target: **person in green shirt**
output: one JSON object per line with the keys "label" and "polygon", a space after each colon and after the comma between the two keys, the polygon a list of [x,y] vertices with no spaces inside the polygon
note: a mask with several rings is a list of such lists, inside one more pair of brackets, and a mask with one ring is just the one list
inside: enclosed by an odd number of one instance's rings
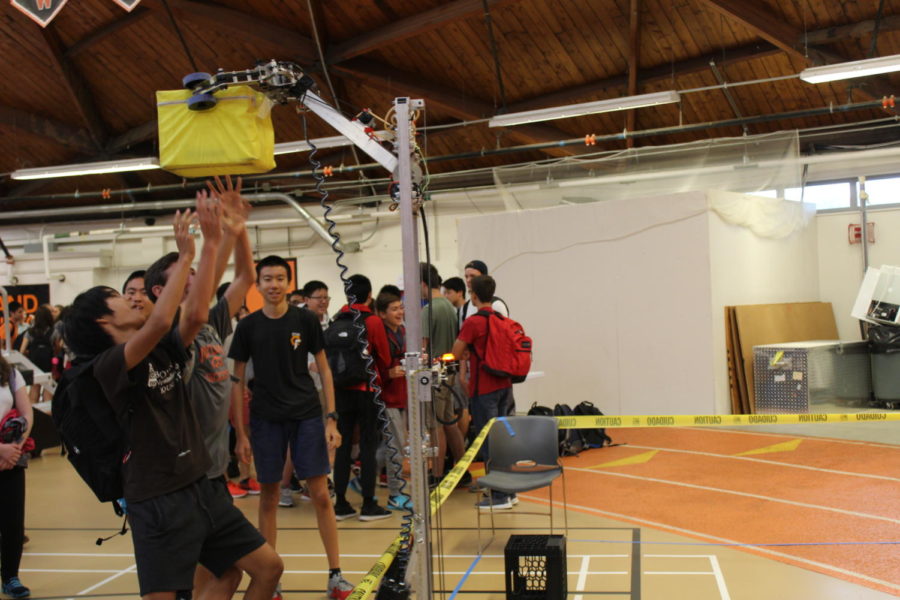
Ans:
{"label": "person in green shirt", "polygon": [[[422,309],[421,326],[425,351],[432,360],[450,352],[456,338],[457,322],[456,308],[441,294],[441,278],[434,266],[427,263],[420,263],[421,296],[425,304]],[[465,451],[463,436],[456,424],[456,408],[452,392],[453,380],[446,383],[433,393],[432,413],[427,415],[426,422],[432,431],[438,447],[433,467],[433,475],[439,479],[443,476],[446,450],[448,446],[455,462],[461,458]]]}

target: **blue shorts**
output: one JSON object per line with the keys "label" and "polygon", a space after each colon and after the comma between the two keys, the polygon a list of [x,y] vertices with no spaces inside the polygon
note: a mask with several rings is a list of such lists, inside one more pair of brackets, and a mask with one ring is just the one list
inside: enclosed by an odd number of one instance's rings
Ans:
{"label": "blue shorts", "polygon": [[291,420],[276,422],[250,416],[250,439],[259,483],[273,483],[281,481],[286,456],[289,447],[296,477],[301,480],[328,474],[330,469],[323,417],[318,416],[303,420]]}

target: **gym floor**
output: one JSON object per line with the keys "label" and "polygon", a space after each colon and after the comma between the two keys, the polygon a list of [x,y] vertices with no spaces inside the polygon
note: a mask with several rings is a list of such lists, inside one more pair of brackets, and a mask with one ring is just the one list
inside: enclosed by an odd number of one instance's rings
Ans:
{"label": "gym floor", "polygon": [[[587,451],[565,459],[568,509],[567,566],[568,598],[741,600],[814,598],[874,600],[900,596],[900,451],[896,423],[887,423],[881,433],[870,424],[797,426],[791,429],[654,428],[609,430],[618,446]],[[122,527],[109,506],[97,503],[65,459],[52,448],[32,462],[27,474],[27,543],[20,576],[35,598],[113,598],[138,595],[129,535],[117,536],[97,547],[95,540]],[[474,502],[477,496],[461,489],[454,492],[434,520],[435,598],[505,599],[504,547],[511,534],[548,534],[549,519],[531,513],[548,510],[549,497],[545,489],[520,495],[520,503],[511,510],[497,512],[494,540],[479,557]],[[281,583],[287,598],[323,598],[327,570],[311,507],[297,498],[295,507],[279,509],[279,549],[287,566]],[[358,582],[394,538],[402,520],[400,516],[372,523],[340,521],[342,564],[347,579]],[[559,534],[563,524],[561,479],[554,487],[555,525]],[[252,495],[235,501],[255,523],[257,500]],[[490,535],[490,518],[482,516],[482,542]],[[470,468],[478,476],[479,463]]]}

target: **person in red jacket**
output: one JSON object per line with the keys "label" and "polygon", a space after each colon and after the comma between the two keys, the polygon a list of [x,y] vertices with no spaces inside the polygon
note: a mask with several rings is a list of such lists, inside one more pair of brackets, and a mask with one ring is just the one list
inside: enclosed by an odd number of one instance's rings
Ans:
{"label": "person in red jacket", "polygon": [[[378,503],[375,496],[376,470],[376,453],[380,439],[380,422],[374,398],[375,394],[371,384],[367,381],[335,390],[338,419],[338,429],[343,439],[336,453],[334,466],[335,502],[335,514],[338,521],[358,515],[345,496],[349,481],[354,429],[359,426],[360,490],[364,502],[357,518],[362,521],[372,521],[390,517],[391,513]],[[364,319],[367,348],[375,363],[375,384],[383,389],[381,373],[387,372],[390,367],[390,351],[384,322],[369,307],[372,297],[372,288],[370,280],[362,274],[351,275],[347,289],[348,304],[342,307],[339,313],[344,314],[357,310],[361,313],[360,318]]]}
{"label": "person in red jacket", "polygon": [[[388,340],[391,360],[387,371],[380,374],[384,383],[382,398],[385,404],[390,435],[388,439],[382,440],[377,453],[378,472],[386,468],[389,495],[387,508],[391,510],[405,510],[411,506],[409,497],[402,493],[402,467],[403,459],[402,450],[407,444],[407,385],[405,370],[402,363],[406,350],[405,328],[403,324],[405,315],[403,303],[399,296],[384,292],[377,297],[375,304],[377,313],[384,323]],[[396,472],[399,464],[401,471]]]}

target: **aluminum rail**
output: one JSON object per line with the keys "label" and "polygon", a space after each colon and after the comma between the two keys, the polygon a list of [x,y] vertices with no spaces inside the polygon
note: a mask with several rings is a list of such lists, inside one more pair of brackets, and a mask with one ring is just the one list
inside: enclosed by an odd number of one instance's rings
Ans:
{"label": "aluminum rail", "polygon": [[[147,232],[148,227],[110,229],[90,231],[83,233],[56,234],[44,234],[41,239],[44,263],[44,273],[48,282],[54,279],[65,281],[65,273],[52,273],[50,267],[50,259],[49,244],[51,240],[121,233],[128,233],[132,228],[137,232]],[[325,242],[331,245],[334,239],[314,216],[295,199],[287,194],[279,193],[265,193],[245,196],[248,200],[263,201],[280,200],[295,210],[316,234],[320,236]],[[139,210],[145,210],[143,203],[131,203],[123,206],[109,205],[98,207],[73,207],[66,209],[55,209],[59,211],[79,211],[64,214],[89,214],[96,212],[107,214],[114,212],[133,212]],[[191,207],[195,205],[195,200],[175,200],[151,203],[159,206],[158,210],[166,210]],[[1,213],[0,220],[4,217],[9,213]],[[26,211],[30,213],[44,211]]]}

